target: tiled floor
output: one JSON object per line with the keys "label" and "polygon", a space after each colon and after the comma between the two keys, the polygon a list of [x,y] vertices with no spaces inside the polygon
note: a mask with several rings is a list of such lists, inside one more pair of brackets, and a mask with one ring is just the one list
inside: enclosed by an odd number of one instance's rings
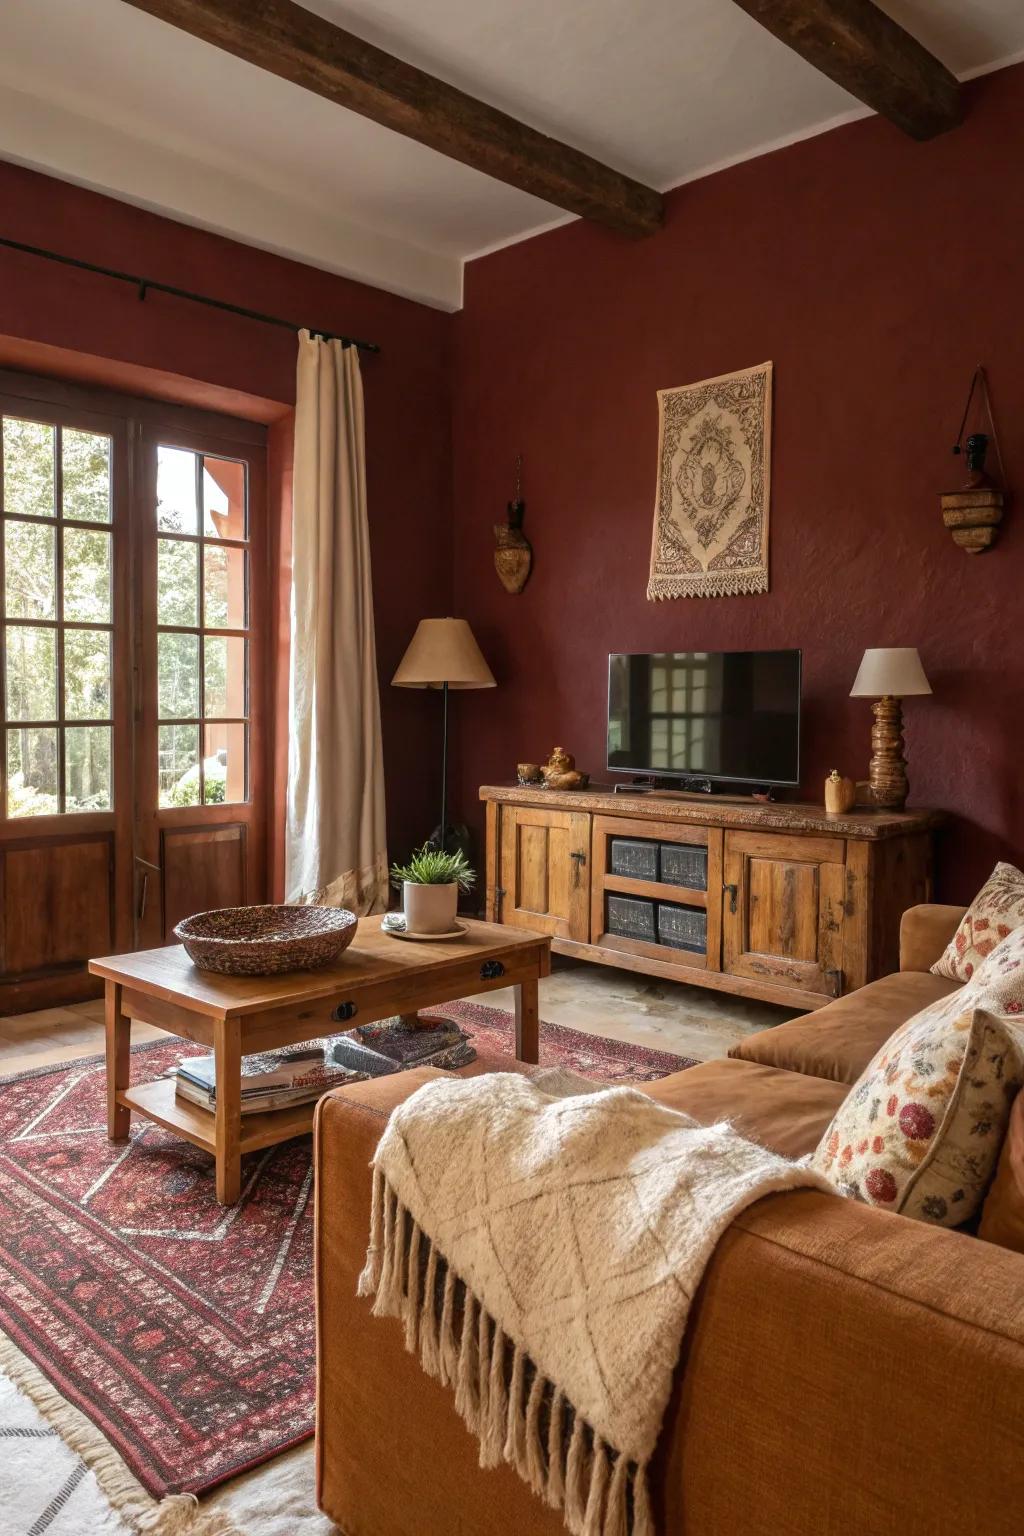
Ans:
{"label": "tiled floor", "polygon": [[[777,1023],[792,1015],[791,1010],[616,969],[556,958],[553,974],[540,983],[540,1010],[542,1019],[593,1034],[615,1038],[702,1060],[723,1055],[742,1036]],[[7,1074],[103,1051],[103,1004],[102,1000],[0,1018],[0,1073]],[[513,1002],[511,991],[497,991],[480,1000],[512,1010]],[[134,1026],[133,1043],[159,1037],[161,1032],[143,1024]]]}

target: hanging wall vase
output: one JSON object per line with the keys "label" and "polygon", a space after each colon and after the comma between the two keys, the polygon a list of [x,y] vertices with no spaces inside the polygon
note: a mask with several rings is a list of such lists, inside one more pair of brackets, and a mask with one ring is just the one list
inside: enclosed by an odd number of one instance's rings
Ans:
{"label": "hanging wall vase", "polygon": [[[940,496],[943,521],[957,546],[971,554],[982,552],[994,543],[1004,510],[1004,490],[986,470],[986,457],[990,442],[995,448],[1002,480],[1002,464],[984,369],[979,365],[973,377],[954,454],[965,453],[968,475],[961,486]],[[979,382],[991,433],[975,432],[968,435],[963,450],[961,444],[975,389]]]}
{"label": "hanging wall vase", "polygon": [[507,522],[494,525],[494,533],[496,545],[494,556],[495,569],[504,589],[513,596],[523,591],[531,571],[533,553],[531,544],[522,531],[525,504],[520,495],[521,454],[516,460],[516,482],[514,499],[507,506]]}

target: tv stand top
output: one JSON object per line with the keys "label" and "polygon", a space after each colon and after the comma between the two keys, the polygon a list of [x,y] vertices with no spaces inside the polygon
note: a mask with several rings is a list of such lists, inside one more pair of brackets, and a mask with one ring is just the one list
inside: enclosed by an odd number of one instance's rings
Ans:
{"label": "tv stand top", "polygon": [[946,819],[941,811],[914,808],[903,812],[858,808],[840,815],[828,815],[822,805],[802,802],[764,802],[747,795],[725,795],[648,789],[633,785],[634,793],[610,786],[593,786],[584,791],[557,791],[534,785],[481,786],[478,797],[485,802],[590,812],[602,815],[677,822],[697,825],[772,830],[791,833],[875,840],[935,828]]}
{"label": "tv stand top", "polygon": [[742,804],[775,802],[775,790],[769,786],[762,788],[754,787],[745,792],[721,790],[716,783],[709,779],[690,778],[680,781],[680,788],[652,783],[635,782],[616,783],[610,787],[615,798],[634,796],[652,796],[665,799],[683,799],[696,802],[707,802],[712,799],[720,802]]}

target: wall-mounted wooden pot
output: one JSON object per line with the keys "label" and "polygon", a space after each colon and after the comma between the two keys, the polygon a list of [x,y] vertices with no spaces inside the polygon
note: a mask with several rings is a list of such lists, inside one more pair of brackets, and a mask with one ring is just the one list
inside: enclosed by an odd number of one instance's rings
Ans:
{"label": "wall-mounted wooden pot", "polygon": [[978,553],[990,548],[996,539],[998,526],[1003,517],[1004,494],[984,469],[989,437],[983,433],[975,433],[968,437],[966,444],[967,479],[959,489],[942,494],[940,500],[944,525],[951,532],[954,542],[968,553]]}

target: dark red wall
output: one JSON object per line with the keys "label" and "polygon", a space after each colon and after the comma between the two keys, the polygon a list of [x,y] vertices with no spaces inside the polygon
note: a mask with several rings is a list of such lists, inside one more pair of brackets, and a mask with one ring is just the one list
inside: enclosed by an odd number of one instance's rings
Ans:
{"label": "dark red wall", "polygon": [[[913,802],[947,807],[957,818],[941,847],[940,888],[950,899],[969,897],[998,858],[1024,855],[1024,797],[1020,794],[1024,657],[1018,615],[1024,589],[1024,497],[1011,509],[996,549],[977,558],[959,552],[941,525],[937,494],[963,478],[950,452],[974,364],[987,364],[1010,484],[1024,493],[1024,230],[1019,189],[1024,150],[1024,67],[976,82],[963,128],[919,146],[879,119],[868,119],[682,187],[669,197],[665,232],[634,244],[579,222],[471,263],[458,327],[454,419],[455,597],[499,679],[498,690],[457,699],[461,799],[471,809],[479,783],[509,780],[518,759],[540,760],[557,741],[602,780],[608,651],[801,646],[805,664],[804,795],[818,800],[829,768],[864,777],[869,753],[870,705],[847,696],[865,646],[918,645],[935,695],[906,704]],[[650,604],[645,597],[655,485],[658,391],[769,360],[776,366],[769,595]],[[534,574],[522,597],[506,596],[493,573],[491,524],[504,513],[516,451],[523,450],[527,532],[535,548]]]}
{"label": "dark red wall", "polygon": [[[440,736],[435,699],[387,685],[419,616],[446,611],[450,594],[450,316],[351,281],[220,238],[20,168],[0,162],[0,206],[4,236],[226,299],[248,307],[380,343],[381,355],[362,357],[366,401],[368,485],[391,844],[397,854],[428,833],[436,819]],[[289,333],[153,293],[142,304],[129,286],[0,249],[0,336],[26,338],[102,359],[143,367],[290,406],[294,403],[296,342]]]}

